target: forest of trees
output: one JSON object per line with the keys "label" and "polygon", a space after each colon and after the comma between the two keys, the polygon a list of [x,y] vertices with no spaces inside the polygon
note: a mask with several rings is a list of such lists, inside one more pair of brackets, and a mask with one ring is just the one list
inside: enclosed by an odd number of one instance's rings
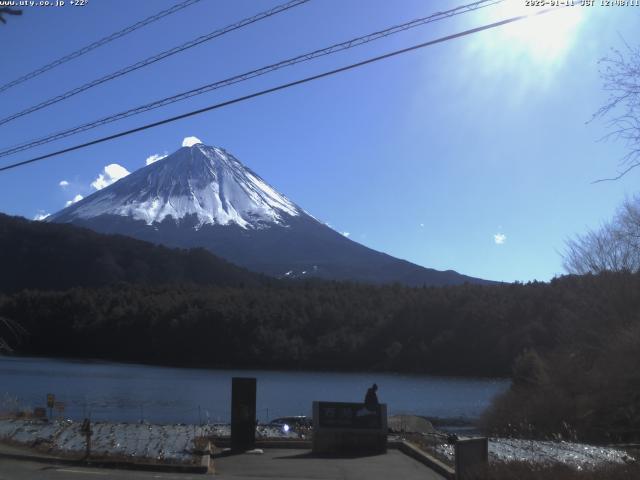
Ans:
{"label": "forest of trees", "polygon": [[513,376],[513,388],[497,401],[484,420],[487,428],[496,432],[542,437],[557,433],[565,437],[607,440],[633,438],[640,427],[640,274],[620,273],[562,277],[549,283],[413,288],[398,286],[371,286],[334,282],[278,283],[257,287],[138,286],[124,283],[108,287],[45,292],[28,290],[0,297],[0,318],[21,324],[28,333],[13,343],[21,354],[106,359],[194,366],[396,371],[450,375]]}
{"label": "forest of trees", "polygon": [[611,220],[568,241],[565,256],[565,269],[582,276],[580,282],[596,279],[600,292],[583,291],[582,295],[597,295],[595,303],[585,297],[584,305],[594,309],[590,314],[572,304],[567,304],[568,314],[577,315],[574,321],[566,324],[567,330],[561,341],[552,349],[534,348],[524,351],[514,360],[511,389],[495,401],[483,420],[486,429],[495,434],[538,437],[557,436],[595,441],[637,441],[640,437],[640,281],[640,197],[626,199]]}
{"label": "forest of trees", "polygon": [[[640,437],[640,275],[636,273],[609,273],[593,276],[575,277],[583,286],[574,292],[576,300],[582,304],[582,309],[576,304],[567,304],[565,314],[567,321],[554,332],[560,340],[551,348],[531,348],[519,355],[513,363],[512,388],[495,402],[485,416],[484,425],[491,433],[534,437],[557,437],[601,442],[638,441]],[[586,297],[594,294],[595,300]]]}

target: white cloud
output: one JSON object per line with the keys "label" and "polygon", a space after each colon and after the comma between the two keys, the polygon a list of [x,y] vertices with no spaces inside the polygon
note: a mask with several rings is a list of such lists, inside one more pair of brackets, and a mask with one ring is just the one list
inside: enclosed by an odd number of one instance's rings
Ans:
{"label": "white cloud", "polygon": [[78,194],[73,199],[66,202],[65,207],[68,207],[73,204],[78,202],[84,198],[82,195]]}
{"label": "white cloud", "polygon": [[505,235],[501,233],[498,233],[493,235],[494,241],[495,244],[500,245],[504,244],[505,243],[507,238],[506,235]]}
{"label": "white cloud", "polygon": [[68,185],[69,187],[69,182],[66,180],[62,180],[59,182],[59,186],[63,188],[67,187]]}
{"label": "white cloud", "polygon": [[168,156],[166,152],[163,154],[154,154],[148,157],[145,162],[147,166],[158,161]]}
{"label": "white cloud", "polygon": [[185,137],[182,143],[182,147],[190,147],[194,145],[199,143],[203,143],[201,140],[194,136],[189,136],[191,137]]}
{"label": "white cloud", "polygon": [[423,227],[425,226],[424,223],[420,223],[419,225],[421,228],[425,228]]}
{"label": "white cloud", "polygon": [[95,190],[100,190],[112,184],[118,180],[125,177],[131,173],[124,167],[118,164],[114,164],[110,164],[104,167],[104,173],[99,174],[95,181],[90,184]]}
{"label": "white cloud", "polygon": [[39,210],[37,214],[33,217],[33,220],[37,221],[41,221],[45,219],[50,215],[49,213],[45,213],[43,210]]}
{"label": "white cloud", "polygon": [[348,237],[352,234],[349,232],[345,232],[347,231],[343,232],[342,231],[342,235],[346,237]]}

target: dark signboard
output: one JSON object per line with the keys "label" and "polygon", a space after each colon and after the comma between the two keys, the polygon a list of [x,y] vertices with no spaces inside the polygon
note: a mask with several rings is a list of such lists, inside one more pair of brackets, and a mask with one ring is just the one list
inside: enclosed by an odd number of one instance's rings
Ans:
{"label": "dark signboard", "polygon": [[255,441],[256,417],[256,394],[257,382],[255,378],[244,378],[234,377],[232,380],[232,399],[231,422],[231,449],[240,451],[253,449]]}
{"label": "dark signboard", "polygon": [[461,440],[457,440],[455,444],[455,462],[456,478],[461,480],[472,479],[486,478],[483,474],[488,464],[488,439],[484,436],[479,438],[474,438]]}
{"label": "dark signboard", "polygon": [[355,403],[333,402],[318,402],[318,423],[321,428],[356,429],[378,429],[382,428],[382,418],[380,404],[369,410],[364,404]]}

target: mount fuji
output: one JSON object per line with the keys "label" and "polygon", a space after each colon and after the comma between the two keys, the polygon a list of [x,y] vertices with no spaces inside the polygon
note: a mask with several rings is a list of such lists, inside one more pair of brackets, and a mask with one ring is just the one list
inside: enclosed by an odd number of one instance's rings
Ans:
{"label": "mount fuji", "polygon": [[452,270],[440,271],[422,267],[374,250],[352,241],[314,218],[223,149],[194,143],[127,176],[47,218],[49,222],[70,223],[104,233],[118,233],[166,246],[183,248],[204,247],[219,256],[251,270],[282,278],[299,278],[314,277],[375,283],[397,282],[410,285],[452,285],[466,282],[489,283],[483,280],[462,275]]}

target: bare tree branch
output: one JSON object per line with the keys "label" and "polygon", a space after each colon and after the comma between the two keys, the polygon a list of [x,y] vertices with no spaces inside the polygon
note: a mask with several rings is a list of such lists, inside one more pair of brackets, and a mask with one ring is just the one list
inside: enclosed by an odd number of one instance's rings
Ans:
{"label": "bare tree branch", "polygon": [[640,48],[631,47],[623,38],[625,52],[613,48],[610,55],[600,60],[600,76],[603,81],[603,89],[609,94],[606,103],[594,113],[589,123],[597,118],[611,117],[606,126],[610,130],[601,140],[612,139],[623,142],[629,151],[620,161],[620,166],[625,168],[616,177],[597,180],[591,183],[618,180],[640,165]]}
{"label": "bare tree branch", "polygon": [[567,240],[564,255],[564,267],[567,272],[575,274],[598,273],[605,271],[621,271],[640,272],[640,196],[625,201],[611,221],[603,224],[598,230],[591,230],[586,233]]}

